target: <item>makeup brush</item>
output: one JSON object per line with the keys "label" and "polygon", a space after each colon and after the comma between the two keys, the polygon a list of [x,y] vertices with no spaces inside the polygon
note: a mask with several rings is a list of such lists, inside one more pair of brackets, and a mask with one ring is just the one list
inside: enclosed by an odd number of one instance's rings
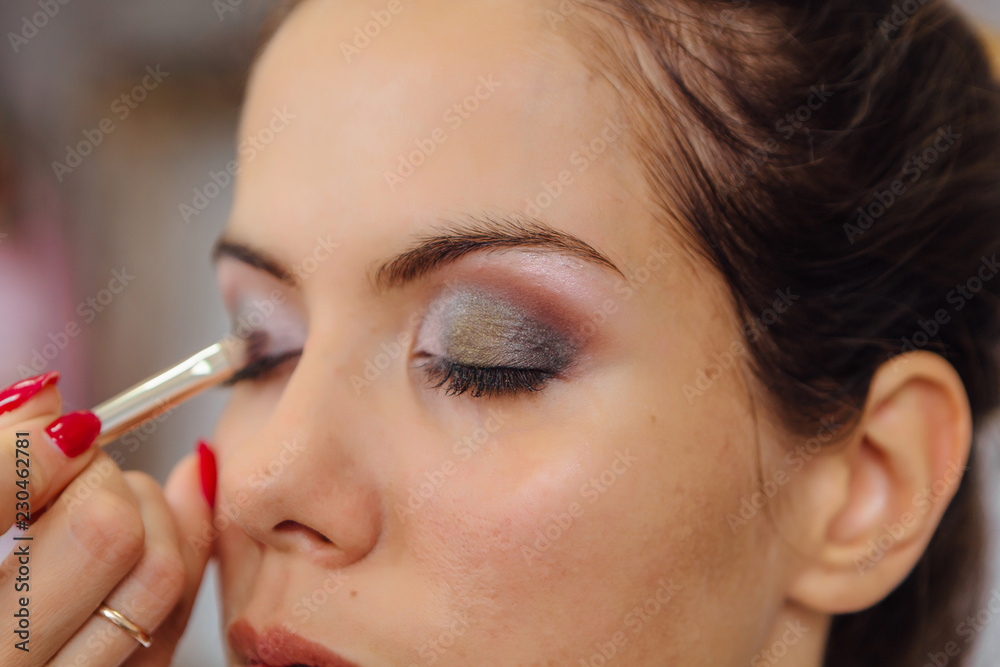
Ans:
{"label": "makeup brush", "polygon": [[100,446],[110,443],[124,434],[208,389],[224,382],[234,374],[238,367],[237,345],[232,337],[228,337],[179,363],[141,382],[97,406],[92,410],[101,422],[101,431],[95,443]]}

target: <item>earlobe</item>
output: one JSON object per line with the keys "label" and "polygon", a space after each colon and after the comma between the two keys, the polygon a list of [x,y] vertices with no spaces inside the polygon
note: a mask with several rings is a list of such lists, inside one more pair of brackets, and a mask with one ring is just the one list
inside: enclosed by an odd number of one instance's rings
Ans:
{"label": "earlobe", "polygon": [[829,477],[837,480],[804,479],[800,490],[822,525],[803,529],[802,534],[811,534],[813,542],[804,546],[787,595],[806,607],[828,614],[857,612],[878,602],[903,581],[923,554],[961,480],[969,454],[972,434],[971,412],[964,387],[955,369],[939,355],[921,351],[906,354],[906,364],[887,362],[876,371],[862,415],[848,442],[806,473],[807,477]]}

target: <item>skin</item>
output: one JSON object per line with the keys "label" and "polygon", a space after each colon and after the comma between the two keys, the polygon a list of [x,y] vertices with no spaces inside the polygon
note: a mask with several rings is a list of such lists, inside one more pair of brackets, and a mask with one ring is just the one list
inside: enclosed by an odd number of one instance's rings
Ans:
{"label": "skin", "polygon": [[[267,125],[276,106],[297,116],[288,128],[241,170],[228,237],[264,250],[289,267],[301,263],[327,235],[342,248],[286,296],[309,326],[304,355],[292,374],[237,390],[214,439],[220,458],[220,502],[240,509],[218,542],[227,624],[244,617],[259,630],[290,621],[294,632],[327,645],[361,665],[489,664],[501,642],[505,664],[578,664],[619,633],[628,634],[628,660],[732,660],[751,651],[768,631],[761,618],[739,615],[730,622],[732,643],[720,652],[702,631],[729,612],[732,598],[774,610],[780,601],[747,562],[762,563],[771,549],[759,539],[766,522],[733,536],[723,518],[752,488],[753,450],[745,447],[746,413],[713,420],[713,400],[688,408],[681,389],[707,361],[699,331],[723,317],[671,240],[659,233],[648,211],[639,173],[622,140],[589,166],[542,215],[547,223],[582,238],[633,272],[650,261],[653,247],[676,256],[627,299],[614,289],[623,279],[607,269],[557,254],[517,251],[469,257],[415,285],[379,298],[372,295],[365,270],[446,216],[487,211],[516,212],[570,164],[570,156],[622,115],[605,83],[594,77],[532,5],[437,3],[409,6],[370,47],[347,64],[338,43],[370,10],[363,4],[309,2],[288,20],[257,66],[243,117],[241,137]],[[542,290],[580,326],[610,298],[618,307],[587,344],[571,379],[553,382],[538,395],[490,400],[448,396],[432,388],[404,354],[358,395],[350,382],[381,349],[411,327],[410,320],[448,283],[460,290],[475,280],[509,285],[522,302],[530,289]],[[473,92],[481,75],[501,84],[408,180],[391,192],[383,173],[442,121],[443,112]],[[467,459],[453,450],[454,442],[486,425],[489,407],[507,415],[486,446]],[[295,615],[296,604],[320,587],[333,566],[350,578],[316,613]],[[420,509],[400,516],[412,490],[452,460],[456,470]],[[556,515],[567,514],[575,503],[583,513],[548,549],[525,554]],[[622,474],[594,502],[580,489],[614,465]],[[625,625],[625,615],[658,594],[668,603],[638,625]],[[264,484],[267,469],[291,438],[305,449]],[[220,266],[223,294],[238,293],[247,267]],[[448,630],[462,634],[448,650],[434,650],[433,640],[449,643]],[[615,455],[627,452],[634,461],[625,469]],[[718,387],[719,398],[736,387]]]}
{"label": "skin", "polygon": [[[625,131],[580,172],[570,156],[623,116],[614,91],[591,71],[537,2],[410,3],[349,63],[340,46],[383,5],[307,0],[286,21],[254,68],[240,134],[261,139],[261,149],[242,154],[228,239],[263,251],[295,277],[294,286],[231,256],[219,259],[219,285],[237,331],[247,321],[271,337],[266,353],[302,352],[263,379],[238,383],[213,439],[220,472],[214,517],[201,499],[196,463],[189,457],[175,469],[165,491],[112,467],[88,502],[72,510],[59,502],[38,521],[38,554],[59,554],[71,567],[36,568],[52,609],[34,618],[46,646],[36,660],[85,652],[95,664],[166,665],[189,612],[209,553],[219,557],[224,629],[246,623],[262,633],[284,628],[362,665],[600,665],[613,652],[620,665],[755,664],[820,665],[830,616],[876,604],[903,579],[923,552],[959,482],[971,439],[968,399],[953,367],[927,351],[910,354],[878,368],[857,426],[836,428],[841,441],[789,464],[785,456],[807,443],[768,416],[764,394],[737,360],[695,398],[685,392],[741,335],[720,278],[693,259],[650,213],[649,198]],[[573,254],[521,249],[474,253],[397,289],[376,291],[368,272],[454,217],[522,212],[564,169],[574,177],[536,217],[602,251],[630,278]],[[538,392],[479,398],[435,388],[423,365],[450,346],[488,347],[498,324],[522,318],[543,323],[533,332],[588,331],[549,356],[574,360]],[[108,630],[91,612],[101,599],[148,602],[132,619],[155,634],[149,653],[121,635],[105,653],[86,648],[87,635]],[[53,449],[37,457],[44,498],[70,497],[102,455],[68,460]],[[0,420],[4,448],[22,428],[38,432],[62,410],[53,388]],[[437,127],[448,127],[446,138],[405,181],[390,187],[384,175]],[[482,76],[500,84],[455,128],[442,115],[476,90]],[[764,509],[740,513],[780,471],[786,479]],[[258,132],[273,122],[277,108],[289,121],[265,143]],[[871,558],[869,545],[898,522],[883,553]],[[469,293],[493,303],[477,312]],[[918,513],[914,498],[933,489]],[[230,645],[231,664],[244,664]]]}
{"label": "skin", "polygon": [[[870,605],[886,594],[914,563],[955,487],[953,483],[913,535],[906,559],[881,559],[874,569],[887,575],[862,582],[849,557],[910,492],[873,453],[897,442],[903,459],[926,454],[895,432],[878,442],[862,427],[835,456],[813,456],[778,499],[799,511],[777,512],[787,542],[763,512],[735,530],[726,521],[756,490],[758,456],[745,372],[730,369],[694,402],[682,390],[739,336],[720,279],[691,259],[652,216],[640,170],[623,137],[589,165],[538,217],[600,249],[632,277],[630,284],[605,267],[561,254],[515,250],[471,255],[399,290],[376,295],[367,276],[372,267],[445,220],[464,214],[517,212],[570,164],[570,155],[622,116],[614,91],[590,71],[536,3],[409,3],[365,49],[346,58],[340,46],[379,4],[312,1],[302,4],[284,24],[255,68],[242,121],[242,136],[251,136],[284,107],[296,117],[266,149],[242,164],[227,238],[259,249],[285,266],[312,268],[295,288],[231,259],[220,261],[220,283],[228,304],[278,289],[286,310],[271,319],[303,330],[301,360],[265,380],[239,386],[215,434],[220,461],[220,511],[230,518],[218,539],[226,627],[241,619],[261,631],[283,626],[362,665],[599,665],[602,649],[630,665],[746,664],[779,643],[790,664],[819,665],[830,612]],[[516,304],[543,300],[578,327],[610,299],[615,309],[582,346],[572,372],[530,396],[475,398],[432,389],[418,366],[420,328],[436,296],[481,285],[503,285]],[[944,462],[964,461],[964,391],[949,366],[921,358],[908,371],[891,373],[871,410],[917,392],[940,409],[943,437],[924,439],[937,464],[918,467],[907,484],[938,479]],[[442,123],[443,113],[475,90],[482,75],[500,84],[403,183],[388,184],[384,174]],[[781,468],[781,456],[798,442],[764,417],[758,426],[765,467]],[[358,386],[367,364],[396,341],[406,341],[371,382]],[[483,449],[460,457],[452,445],[479,428],[491,429]],[[413,492],[436,473],[443,481],[411,512]],[[318,239],[333,239],[340,247],[328,260],[314,262]],[[647,275],[654,247],[671,257]],[[490,409],[505,415],[498,429],[491,428]],[[604,472],[613,485],[588,488]]]}
{"label": "skin", "polygon": [[[196,458],[187,456],[174,469],[164,489],[147,474],[135,471],[123,472],[107,453],[92,447],[75,458],[68,458],[46,437],[44,429],[62,413],[62,402],[57,386],[49,386],[15,410],[0,414],[3,496],[4,509],[0,515],[0,531],[6,532],[15,520],[16,467],[16,442],[29,441],[31,524],[29,530],[29,590],[14,590],[19,564],[16,552],[0,565],[0,580],[6,582],[0,595],[4,609],[20,609],[20,598],[29,593],[30,633],[27,653],[16,649],[11,641],[0,646],[0,664],[37,665],[135,665],[166,667],[187,622],[210,552],[185,548],[186,539],[211,520],[209,507],[200,491]],[[103,602],[135,622],[153,637],[153,647],[137,651],[138,643],[93,611]]]}

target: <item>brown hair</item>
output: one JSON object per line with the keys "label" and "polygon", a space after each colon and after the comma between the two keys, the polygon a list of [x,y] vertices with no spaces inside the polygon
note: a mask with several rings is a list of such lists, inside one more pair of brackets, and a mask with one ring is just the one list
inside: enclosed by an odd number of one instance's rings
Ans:
{"label": "brown hair", "polygon": [[[748,323],[770,308],[776,288],[788,287],[801,298],[759,336],[759,328],[747,339],[748,363],[768,409],[795,435],[812,435],[825,415],[854,424],[878,365],[909,350],[927,349],[941,354],[956,368],[966,387],[977,427],[998,402],[999,279],[993,280],[1000,237],[1000,93],[981,44],[949,4],[938,0],[867,1],[578,0],[559,4],[560,17],[571,18],[587,60],[620,91],[630,118],[635,155],[643,164],[663,222],[682,221],[675,231],[727,281],[737,314]],[[883,601],[866,610],[833,618],[824,665],[886,667],[922,664],[928,653],[942,653],[950,640],[965,649],[973,637],[962,621],[980,610],[979,586],[985,579],[985,529],[979,483],[972,469],[965,477],[928,548],[909,577]],[[950,664],[965,662],[967,651]]]}
{"label": "brown hair", "polygon": [[[628,116],[635,156],[643,166],[663,224],[682,221],[675,231],[728,282],[735,312],[747,322],[769,309],[775,290],[789,286],[801,298],[759,336],[759,327],[747,341],[748,363],[766,406],[793,434],[810,435],[825,415],[853,423],[878,365],[906,351],[923,348],[939,353],[957,369],[969,395],[975,426],[997,405],[1000,374],[995,350],[1000,328],[1000,279],[990,281],[1000,238],[1000,95],[982,46],[963,19],[943,0],[768,0],[553,0],[545,12],[553,29],[564,24],[594,70],[615,84]],[[826,652],[826,666],[885,667],[921,664],[928,653],[942,652],[951,640],[965,650],[971,641],[961,622],[981,609],[977,586],[984,580],[985,526],[972,452],[970,468],[923,557],[906,580],[881,602],[862,612],[834,617]],[[966,651],[950,664],[963,664]]]}

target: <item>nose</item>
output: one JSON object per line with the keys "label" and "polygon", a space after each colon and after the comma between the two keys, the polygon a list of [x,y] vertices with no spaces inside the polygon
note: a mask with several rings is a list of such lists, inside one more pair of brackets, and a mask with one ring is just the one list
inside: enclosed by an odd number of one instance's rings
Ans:
{"label": "nose", "polygon": [[[306,350],[289,379],[274,410],[258,423],[247,423],[242,440],[226,448],[224,458],[220,460],[218,490],[220,500],[229,510],[234,523],[255,541],[281,552],[300,552],[326,568],[342,568],[362,559],[373,549],[382,527],[382,510],[374,467],[364,440],[369,420],[358,410],[348,380],[333,370],[328,357],[322,364],[319,351]],[[253,420],[254,414],[238,415]]]}

